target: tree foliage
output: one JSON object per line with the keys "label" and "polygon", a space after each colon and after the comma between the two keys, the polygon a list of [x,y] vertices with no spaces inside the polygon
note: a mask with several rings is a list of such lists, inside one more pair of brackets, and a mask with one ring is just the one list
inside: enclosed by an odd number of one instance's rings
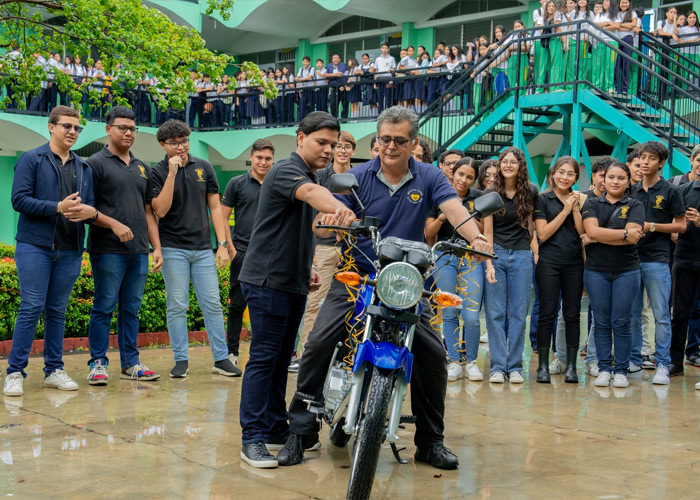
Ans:
{"label": "tree foliage", "polygon": [[[83,64],[91,64],[100,59],[115,101],[111,104],[129,104],[125,98],[125,89],[135,87],[140,80],[147,76],[154,78],[157,84],[148,88],[161,110],[171,106],[177,109],[184,109],[188,92],[195,91],[189,70],[195,67],[198,73],[207,73],[217,82],[227,66],[233,63],[233,57],[223,54],[217,54],[205,48],[205,42],[195,30],[175,23],[159,10],[147,7],[139,0],[0,0],[0,44],[7,52],[0,56],[0,84],[8,85],[16,95],[32,96],[41,90],[41,80],[53,80],[61,92],[70,92],[72,102],[80,102],[81,94],[89,94],[92,107],[104,103],[107,90],[89,80],[76,85],[69,75],[56,71],[36,62],[38,56],[48,59],[50,53],[73,56],[81,54]],[[245,67],[253,84],[262,87],[268,97],[274,97],[277,92],[272,82],[266,80],[257,66],[246,63]],[[234,0],[209,0],[208,14],[215,12],[225,18],[229,14]],[[6,97],[0,106],[5,107],[11,102]],[[18,107],[25,107],[21,99]]]}

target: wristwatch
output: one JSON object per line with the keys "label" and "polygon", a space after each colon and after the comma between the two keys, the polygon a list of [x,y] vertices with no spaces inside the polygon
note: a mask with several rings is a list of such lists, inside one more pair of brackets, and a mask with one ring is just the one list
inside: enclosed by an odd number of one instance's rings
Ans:
{"label": "wristwatch", "polygon": [[228,249],[229,245],[228,241],[221,241],[217,243],[219,244],[218,245],[223,247]]}
{"label": "wristwatch", "polygon": [[650,223],[649,231],[651,232],[655,232],[656,229],[655,224],[656,223],[651,222],[653,223]]}

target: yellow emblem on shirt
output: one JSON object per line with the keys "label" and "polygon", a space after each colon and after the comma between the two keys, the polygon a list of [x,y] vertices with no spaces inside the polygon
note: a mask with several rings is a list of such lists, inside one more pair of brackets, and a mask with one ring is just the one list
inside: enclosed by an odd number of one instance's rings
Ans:
{"label": "yellow emblem on shirt", "polygon": [[627,219],[628,217],[629,206],[622,206],[621,209],[620,219]]}
{"label": "yellow emblem on shirt", "polygon": [[148,179],[146,178],[148,178],[146,174],[145,167],[142,165],[137,166],[139,167],[140,173],[140,177]]}
{"label": "yellow emblem on shirt", "polygon": [[473,212],[474,210],[474,203],[473,201],[469,201],[468,204],[469,208],[468,208],[470,212]]}
{"label": "yellow emblem on shirt", "polygon": [[194,170],[197,173],[198,177],[197,182],[205,182],[205,180],[203,176],[204,170],[200,168]]}
{"label": "yellow emblem on shirt", "polygon": [[664,198],[664,196],[662,195],[657,195],[656,198],[656,204],[652,207],[655,209],[662,209],[661,203],[663,202]]}

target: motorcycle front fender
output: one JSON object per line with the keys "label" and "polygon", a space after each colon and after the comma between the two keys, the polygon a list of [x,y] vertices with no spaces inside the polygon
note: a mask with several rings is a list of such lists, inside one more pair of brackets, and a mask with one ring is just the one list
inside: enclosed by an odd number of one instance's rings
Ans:
{"label": "motorcycle front fender", "polygon": [[410,382],[412,367],[413,355],[406,346],[400,348],[390,342],[382,342],[374,343],[368,339],[358,345],[354,359],[353,367],[352,371],[355,372],[366,362],[383,369],[392,370],[404,369],[406,383]]}

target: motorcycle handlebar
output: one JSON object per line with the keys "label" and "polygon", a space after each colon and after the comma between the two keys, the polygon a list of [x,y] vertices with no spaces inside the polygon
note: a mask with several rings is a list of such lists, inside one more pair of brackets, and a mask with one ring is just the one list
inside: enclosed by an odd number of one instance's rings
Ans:
{"label": "motorcycle handlebar", "polygon": [[442,247],[446,248],[456,255],[463,256],[468,254],[485,257],[490,259],[497,260],[498,258],[496,255],[474,249],[463,241],[457,240],[455,241],[446,241],[440,242],[434,246],[437,248]]}

